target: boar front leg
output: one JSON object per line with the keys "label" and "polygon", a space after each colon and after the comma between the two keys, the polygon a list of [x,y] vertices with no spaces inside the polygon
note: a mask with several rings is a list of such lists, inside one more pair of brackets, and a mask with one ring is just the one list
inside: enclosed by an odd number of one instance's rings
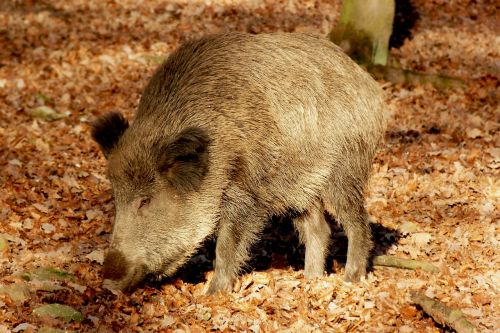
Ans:
{"label": "boar front leg", "polygon": [[257,209],[252,199],[243,192],[235,189],[226,192],[220,219],[216,247],[215,272],[208,289],[207,294],[213,294],[219,291],[223,291],[230,292],[235,278],[238,274],[242,265],[249,259],[248,251],[262,230],[267,220],[265,213],[261,210]]}

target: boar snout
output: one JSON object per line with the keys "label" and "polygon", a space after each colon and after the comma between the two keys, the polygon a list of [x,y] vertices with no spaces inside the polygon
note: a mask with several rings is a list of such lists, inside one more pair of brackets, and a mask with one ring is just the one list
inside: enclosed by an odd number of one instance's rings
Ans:
{"label": "boar snout", "polygon": [[124,254],[120,251],[112,248],[105,257],[103,275],[104,279],[102,287],[113,290],[121,290],[123,291],[132,289],[146,276],[146,269],[145,265],[137,264],[132,263],[125,258]]}
{"label": "boar snout", "polygon": [[124,256],[122,252],[117,250],[113,249],[108,252],[105,258],[104,263],[104,272],[103,270],[104,279],[119,280],[125,277],[128,265],[127,261]]}

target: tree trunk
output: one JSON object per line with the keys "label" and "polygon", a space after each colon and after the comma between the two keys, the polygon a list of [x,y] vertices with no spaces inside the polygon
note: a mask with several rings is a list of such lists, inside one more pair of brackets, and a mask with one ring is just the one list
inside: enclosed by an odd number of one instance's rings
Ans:
{"label": "tree trunk", "polygon": [[387,63],[389,44],[389,40],[392,32],[392,28],[395,10],[395,0],[344,0],[341,15],[340,21],[330,34],[330,38],[333,42],[342,47],[347,54],[360,63],[384,65]]}

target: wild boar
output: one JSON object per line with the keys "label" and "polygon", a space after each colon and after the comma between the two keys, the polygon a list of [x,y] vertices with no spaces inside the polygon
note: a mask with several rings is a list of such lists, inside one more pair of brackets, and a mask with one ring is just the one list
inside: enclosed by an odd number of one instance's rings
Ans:
{"label": "wild boar", "polygon": [[308,279],[323,275],[331,228],[325,219],[325,212],[334,216],[344,228],[348,238],[348,252],[344,280],[356,281],[365,274],[372,243],[364,196],[372,159],[385,130],[384,99],[382,90],[372,78],[332,43],[320,37],[295,33],[273,33],[267,34],[225,33],[190,41],[179,47],[156,71],[145,88],[132,125],[119,113],[108,113],[94,122],[91,133],[108,160],[108,174],[113,190],[116,213],[109,251],[104,262],[104,283],[107,288],[132,289],[149,273],[172,275],[210,235],[217,235],[215,272],[207,293],[231,290],[233,281],[249,256],[249,248],[258,238],[270,217],[291,211],[298,213],[293,222],[306,249],[304,274]]}

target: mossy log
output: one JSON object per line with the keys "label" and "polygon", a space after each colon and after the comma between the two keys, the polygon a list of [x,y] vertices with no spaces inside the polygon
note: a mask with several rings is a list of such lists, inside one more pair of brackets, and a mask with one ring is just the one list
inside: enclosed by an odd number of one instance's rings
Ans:
{"label": "mossy log", "polygon": [[397,67],[374,65],[367,65],[366,68],[375,78],[380,79],[394,83],[415,84],[431,84],[437,89],[442,90],[450,88],[459,88],[464,86],[464,82],[460,79],[438,74],[431,74],[421,73],[409,70],[405,70]]}
{"label": "mossy log", "polygon": [[401,258],[392,256],[380,255],[382,256],[375,256],[372,260],[373,266],[383,266],[400,268],[416,270],[414,269],[420,269],[429,272],[435,273],[439,272],[438,267],[428,262],[421,261],[410,259]]}
{"label": "mossy log", "polygon": [[452,328],[459,333],[473,333],[477,332],[476,328],[468,321],[461,310],[451,308],[438,301],[428,297],[419,292],[412,292],[411,297],[412,301],[417,304],[438,323]]}

